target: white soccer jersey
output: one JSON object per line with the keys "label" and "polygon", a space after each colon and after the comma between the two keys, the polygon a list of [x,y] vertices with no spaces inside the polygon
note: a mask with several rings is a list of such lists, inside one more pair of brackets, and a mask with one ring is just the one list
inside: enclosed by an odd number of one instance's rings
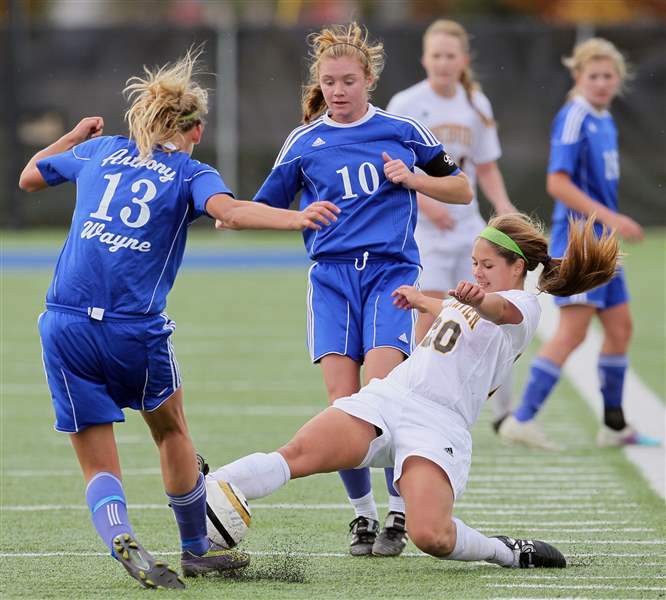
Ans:
{"label": "white soccer jersey", "polygon": [[[386,111],[415,118],[426,125],[443,144],[447,151],[467,176],[474,191],[474,197],[470,205],[446,205],[456,223],[454,231],[446,233],[476,236],[479,231],[479,223],[481,219],[476,198],[476,165],[497,160],[502,155],[495,126],[485,126],[475,107],[491,120],[493,116],[491,106],[487,97],[479,91],[473,92],[472,99],[475,106],[471,105],[461,84],[457,84],[455,95],[449,98],[436,94],[426,79],[396,94],[388,104]],[[417,237],[420,231],[424,235],[431,233],[441,237],[441,233],[425,215],[419,214],[417,225]]]}
{"label": "white soccer jersey", "polygon": [[490,392],[498,387],[508,376],[515,361],[525,349],[536,331],[541,311],[535,295],[522,289],[498,292],[517,307],[523,315],[522,323],[512,325],[497,325],[480,317],[474,309],[451,298],[444,301],[442,310],[427,335],[408,359],[396,367],[387,377],[387,381],[397,383],[419,396],[441,405],[460,414],[470,429],[477,419],[483,404]]}

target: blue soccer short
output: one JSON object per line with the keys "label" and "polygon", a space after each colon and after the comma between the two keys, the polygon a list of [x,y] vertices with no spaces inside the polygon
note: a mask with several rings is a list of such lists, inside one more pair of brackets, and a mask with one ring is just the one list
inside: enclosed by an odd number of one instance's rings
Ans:
{"label": "blue soccer short", "polygon": [[313,264],[308,275],[307,318],[307,345],[313,362],[317,362],[326,354],[338,354],[347,356],[360,363],[368,351],[377,347],[394,347],[409,357],[414,345],[413,335],[416,312],[397,309],[393,304],[392,292],[402,284],[417,285],[421,270],[420,266],[408,263],[379,261],[369,261],[360,270],[357,262],[342,261],[338,262],[327,261]]}
{"label": "blue soccer short", "polygon": [[554,297],[556,305],[560,307],[572,305],[588,305],[596,307],[599,310],[605,310],[628,302],[630,298],[623,270],[621,268],[614,278],[606,284],[593,289],[587,292],[570,296],[560,297]]}
{"label": "blue soccer short", "polygon": [[181,384],[179,369],[170,337],[175,329],[175,323],[165,314],[135,320],[115,319],[94,320],[82,313],[70,312],[49,309],[39,317],[39,328],[43,352],[43,361],[55,413],[55,430],[73,433],[94,425],[125,421],[122,408],[150,411],[155,410],[175,392]]}

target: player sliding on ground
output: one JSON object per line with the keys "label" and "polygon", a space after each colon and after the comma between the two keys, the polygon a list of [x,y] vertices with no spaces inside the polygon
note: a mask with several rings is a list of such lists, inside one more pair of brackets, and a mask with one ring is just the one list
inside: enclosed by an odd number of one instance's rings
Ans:
{"label": "player sliding on ground", "polygon": [[487,537],[453,517],[454,502],[464,492],[470,467],[472,444],[470,431],[486,398],[504,379],[535,333],[541,312],[535,295],[524,290],[525,274],[543,264],[538,288],[553,295],[570,295],[603,284],[615,275],[619,244],[614,236],[595,237],[592,219],[572,224],[565,258],[553,259],[547,253],[547,241],[539,227],[522,214],[511,214],[493,218],[474,244],[472,256],[475,283],[461,281],[445,301],[425,296],[412,286],[401,286],[394,292],[395,304],[401,309],[415,309],[437,315],[432,327],[416,351],[382,380],[376,379],[350,397],[338,399],[333,405],[306,423],[287,444],[275,452],[250,454],[215,471],[209,477],[234,483],[250,499],[265,497],[285,485],[291,479],[345,468],[394,466],[394,482],[406,504],[406,523],[411,539],[421,550],[437,558],[466,561],[486,561],[507,567],[566,567],[566,560],[558,550],[542,541],[516,540],[505,536]]}
{"label": "player sliding on ground", "polygon": [[68,181],[77,182],[77,199],[70,232],[60,256],[39,324],[45,369],[56,415],[55,430],[69,433],[87,484],[86,498],[96,530],[113,555],[144,587],[182,588],[185,584],[169,566],[154,559],[137,541],[129,521],[112,423],[124,421],[123,408],[140,410],[159,449],[164,485],[179,528],[182,550],[181,563],[185,576],[242,568],[250,561],[246,554],[225,550],[208,540],[206,524],[206,488],[198,468],[184,413],[180,374],[171,339],[176,324],[163,312],[183,256],[188,225],[203,214],[215,218],[230,228],[318,229],[334,220],[336,208],[329,202],[315,202],[299,213],[235,200],[215,168],[190,158],[203,133],[203,119],[207,111],[207,92],[191,79],[198,55],[190,53],[180,61],[131,80],[126,90],[133,102],[126,115],[131,136],[102,136],[103,118],[86,117],[69,133],[31,158],[21,175],[20,188],[32,192]]}

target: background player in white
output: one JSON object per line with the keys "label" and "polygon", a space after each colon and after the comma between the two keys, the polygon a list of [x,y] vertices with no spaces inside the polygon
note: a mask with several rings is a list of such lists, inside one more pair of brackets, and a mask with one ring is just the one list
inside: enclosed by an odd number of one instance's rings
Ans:
{"label": "background player in white", "polygon": [[552,259],[547,253],[547,241],[540,230],[525,215],[513,214],[494,218],[477,239],[472,254],[475,283],[460,282],[445,301],[425,296],[413,286],[400,286],[394,293],[398,307],[437,315],[432,328],[413,354],[382,380],[373,380],[354,396],[341,399],[305,424],[290,442],[272,454],[254,453],[220,468],[208,477],[234,482],[249,499],[263,497],[279,489],[291,479],[342,468],[395,465],[395,482],[406,504],[407,525],[412,540],[421,550],[438,558],[464,561],[483,560],[509,567],[565,567],[565,558],[554,548],[544,542],[487,537],[453,517],[453,505],[465,489],[471,461],[471,429],[490,391],[502,382],[535,333],[541,311],[535,295],[523,290],[526,272],[543,265],[538,285],[541,290],[557,295],[579,292],[611,280],[615,273],[619,245],[614,237],[596,238],[592,220],[573,224],[564,260]]}
{"label": "background player in white", "polygon": [[[476,194],[476,182],[477,178],[486,198],[490,201],[496,214],[507,214],[516,210],[508,198],[503,178],[496,161],[501,157],[501,151],[491,105],[476,81],[471,66],[470,45],[468,33],[459,23],[442,19],[432,23],[424,33],[421,63],[426,73],[426,79],[396,94],[387,105],[388,111],[418,119],[431,129],[469,179],[475,196],[470,205],[447,206],[422,194],[417,194],[419,211],[415,235],[420,252],[423,269],[420,286],[431,297],[444,298],[447,290],[455,286],[458,281],[471,279],[470,254],[475,238],[486,224],[480,214]],[[510,377],[494,394],[492,403],[495,428],[511,410],[512,382]],[[434,317],[427,313],[421,313],[416,324],[416,340],[420,342],[432,324]]]}
{"label": "background player in white", "polygon": [[[362,365],[364,382],[385,375],[411,353],[413,346],[413,314],[393,310],[391,292],[403,282],[416,283],[420,274],[420,259],[414,235],[418,191],[446,203],[469,203],[472,195],[466,176],[458,169],[434,135],[415,119],[393,115],[373,106],[367,102],[384,66],[383,46],[369,41],[367,31],[354,24],[328,27],[310,36],[311,51],[310,78],[303,95],[303,124],[288,136],[270,174],[255,197],[256,201],[287,208],[300,190],[300,206],[304,208],[321,198],[333,201],[341,210],[337,222],[325,230],[303,235],[313,265],[308,274],[308,346],[312,361],[320,363],[329,401],[358,392]],[[393,474],[390,468],[385,472],[389,495],[389,511],[381,533],[368,468],[340,472],[357,517],[351,523],[351,555],[398,555],[406,545],[404,503],[392,486]]]}
{"label": "background player in white", "polygon": [[[568,100],[555,117],[552,127],[547,189],[555,201],[553,213],[550,251],[553,256],[563,256],[567,242],[568,218],[596,214],[598,219],[597,234],[601,235],[601,224],[614,229],[627,241],[636,242],[643,239],[643,230],[636,221],[618,211],[618,188],[620,169],[616,126],[608,109],[626,77],[626,66],[623,56],[611,42],[600,38],[592,38],[576,46],[572,56],[564,60],[575,83]],[[559,322],[554,336],[544,344],[532,364],[520,406],[500,425],[499,434],[506,440],[546,449],[557,450],[559,446],[546,437],[534,418],[558,381],[561,368],[569,356],[584,339],[593,317],[598,315],[603,331],[603,340],[598,362],[598,370],[604,407],[602,424],[596,442],[601,446],[621,446],[627,444],[659,444],[658,440],[640,434],[625,421],[622,405],[624,376],[628,365],[627,352],[631,336],[632,322],[629,307],[629,296],[624,274],[621,269],[611,282],[589,292],[555,299],[559,309]]]}
{"label": "background player in white", "polygon": [[332,203],[315,203],[299,213],[235,200],[215,169],[190,157],[203,134],[203,119],[207,111],[207,92],[192,79],[197,55],[189,52],[183,60],[131,79],[126,91],[132,102],[126,115],[132,140],[124,136],[103,136],[103,118],[86,117],[70,132],[32,157],[21,174],[19,185],[24,191],[36,191],[68,181],[76,182],[76,202],[69,235],[59,257],[39,325],[44,365],[56,416],[55,429],[69,434],[86,482],[86,498],[96,530],[113,555],[143,587],[185,587],[168,565],[155,560],[137,541],[129,521],[113,424],[124,420],[123,408],[140,410],[159,450],[164,486],[179,528],[182,549],[181,564],[186,576],[244,567],[250,559],[245,554],[225,550],[211,542],[206,535],[206,489],[198,467],[184,414],[181,378],[171,339],[176,324],[165,313],[166,300],[182,260],[189,224],[203,214],[219,219],[229,228],[315,229],[335,218]]}

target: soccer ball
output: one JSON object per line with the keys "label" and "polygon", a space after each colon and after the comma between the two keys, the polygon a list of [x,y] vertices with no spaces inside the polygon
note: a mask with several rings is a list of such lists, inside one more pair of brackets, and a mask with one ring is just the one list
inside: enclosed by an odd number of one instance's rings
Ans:
{"label": "soccer ball", "polygon": [[240,489],[228,482],[215,480],[211,478],[206,478],[206,484],[207,499],[206,503],[207,521],[207,533],[209,538],[216,543],[226,548],[233,548],[244,538],[251,521],[251,513],[246,499]]}

